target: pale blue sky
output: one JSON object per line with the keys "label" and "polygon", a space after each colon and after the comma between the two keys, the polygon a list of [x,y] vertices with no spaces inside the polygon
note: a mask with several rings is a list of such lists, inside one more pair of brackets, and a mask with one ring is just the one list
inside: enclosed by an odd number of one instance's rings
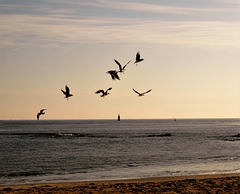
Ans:
{"label": "pale blue sky", "polygon": [[[232,0],[184,1],[138,1],[114,1],[106,0],[84,1],[63,1],[59,0],[25,1],[0,1],[0,77],[0,119],[35,119],[38,111],[42,108],[48,109],[42,119],[102,119],[115,118],[119,112],[125,119],[144,118],[224,118],[239,117],[240,109],[240,1]],[[113,59],[123,63],[133,60],[128,66],[125,74],[120,75],[121,81],[112,81],[106,71],[118,68]],[[68,102],[64,99],[60,89],[64,88],[67,83],[74,95]],[[110,95],[103,99],[93,93],[99,89],[106,89],[113,86]],[[137,97],[132,88],[143,92],[152,88],[152,92],[141,98]],[[137,50],[145,60],[137,66],[133,64]]]}

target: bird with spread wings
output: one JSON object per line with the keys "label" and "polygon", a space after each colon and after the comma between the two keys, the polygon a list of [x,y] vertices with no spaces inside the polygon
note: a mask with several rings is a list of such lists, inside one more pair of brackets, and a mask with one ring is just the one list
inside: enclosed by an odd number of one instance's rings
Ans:
{"label": "bird with spread wings", "polygon": [[141,93],[140,93],[134,89],[133,90],[134,92],[138,94],[139,97],[144,96],[144,94],[148,93],[153,90],[151,89],[145,92]]}
{"label": "bird with spread wings", "polygon": [[119,72],[124,73],[124,71],[127,69],[125,69],[127,65],[132,61],[130,60],[126,65],[122,66],[115,58],[114,60],[119,67]]}
{"label": "bird with spread wings", "polygon": [[40,115],[44,115],[46,113],[43,111],[47,109],[41,109],[39,113],[37,115],[37,119],[39,120]]}
{"label": "bird with spread wings", "polygon": [[105,91],[103,90],[99,90],[95,92],[97,94],[102,93],[101,97],[104,97],[110,94],[110,93],[107,92],[112,89],[111,87],[109,88]]}
{"label": "bird with spread wings", "polygon": [[66,84],[65,89],[67,91],[63,91],[61,88],[61,90],[65,96],[66,99],[67,97],[67,101],[69,97],[73,96],[73,94],[70,94],[70,90],[68,86]]}

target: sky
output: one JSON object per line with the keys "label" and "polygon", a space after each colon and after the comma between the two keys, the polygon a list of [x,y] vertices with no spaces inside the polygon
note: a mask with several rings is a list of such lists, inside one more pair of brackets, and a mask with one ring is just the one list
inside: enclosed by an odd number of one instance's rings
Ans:
{"label": "sky", "polygon": [[[116,119],[119,113],[123,119],[205,118],[240,118],[240,0],[173,0],[169,1],[161,0],[59,0],[0,0],[0,120],[17,119],[35,119],[40,109],[46,108],[46,114],[41,116],[41,120],[52,119]],[[113,80],[106,72],[110,70],[119,70],[114,60],[115,58],[123,65],[132,60],[127,66],[124,74],[119,74],[121,80]],[[105,90],[112,86],[111,94],[103,98],[94,93],[100,89]],[[61,91],[67,84],[74,96],[66,100]],[[139,50],[144,60],[137,65],[133,63]],[[139,98],[132,88],[140,92],[153,90],[144,96]]]}

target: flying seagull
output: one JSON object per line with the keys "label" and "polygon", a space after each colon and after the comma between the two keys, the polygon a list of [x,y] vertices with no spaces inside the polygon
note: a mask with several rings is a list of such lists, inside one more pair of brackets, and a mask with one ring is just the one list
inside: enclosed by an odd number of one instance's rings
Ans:
{"label": "flying seagull", "polygon": [[109,88],[104,92],[104,90],[99,90],[95,92],[97,94],[102,93],[101,97],[104,97],[108,95],[109,94],[108,91],[112,89],[111,87]]}
{"label": "flying seagull", "polygon": [[114,60],[117,64],[119,67],[119,72],[123,73],[124,72],[126,67],[131,61],[131,59],[126,65],[122,66],[115,58]]}
{"label": "flying seagull", "polygon": [[61,88],[61,90],[65,96],[66,99],[67,97],[67,101],[69,97],[73,96],[73,94],[70,94],[70,90],[67,85],[65,87],[66,91],[63,91]]}
{"label": "flying seagull", "polygon": [[144,96],[144,94],[145,94],[151,91],[152,89],[149,90],[145,92],[141,93],[140,93],[137,91],[133,89],[134,92],[138,94],[139,97]]}
{"label": "flying seagull", "polygon": [[143,58],[140,58],[140,52],[138,51],[136,55],[136,61],[135,60],[134,64],[137,63],[136,64],[144,60]]}
{"label": "flying seagull", "polygon": [[37,115],[37,119],[39,120],[40,115],[44,115],[46,113],[43,111],[47,109],[41,109],[39,113]]}
{"label": "flying seagull", "polygon": [[111,71],[106,72],[110,74],[113,80],[117,80],[116,79],[120,80],[120,79],[117,73],[119,73],[115,70],[109,70]]}

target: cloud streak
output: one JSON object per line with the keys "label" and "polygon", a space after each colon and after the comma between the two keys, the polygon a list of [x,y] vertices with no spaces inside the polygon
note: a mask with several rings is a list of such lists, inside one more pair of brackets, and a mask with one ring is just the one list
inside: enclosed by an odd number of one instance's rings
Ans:
{"label": "cloud streak", "polygon": [[58,16],[40,16],[18,15],[4,15],[1,20],[0,26],[1,48],[15,48],[15,49],[31,47],[41,47],[45,48],[50,47],[60,47],[77,46],[83,44],[114,43],[128,43],[132,44],[137,43],[141,44],[146,43],[168,45],[175,45],[193,47],[239,47],[239,22],[225,22],[203,21],[194,22],[192,21],[165,21],[146,19],[129,19],[109,18],[105,17],[99,18],[89,18],[75,19]]}
{"label": "cloud streak", "polygon": [[[159,4],[144,3],[134,2],[118,1],[104,0],[86,1],[78,2],[70,0],[71,1],[55,0],[44,0],[47,2],[53,2],[63,4],[69,4],[77,6],[81,6],[94,7],[109,9],[124,10],[136,11],[141,12],[162,13],[164,14],[185,15],[195,15],[197,11],[198,12],[205,13],[209,12],[210,13],[224,13],[233,12],[237,13],[239,12],[239,8],[211,8],[207,7],[203,8],[191,7],[167,6]],[[230,2],[232,3],[235,1],[233,0]],[[219,3],[218,0],[217,3]]]}
{"label": "cloud streak", "polygon": [[[212,13],[210,14],[217,13],[239,13],[239,7],[235,6],[227,7],[229,8],[223,7],[210,7],[208,6],[199,8],[199,7],[190,6],[186,7],[182,6],[174,6],[157,4],[149,3],[151,2],[145,3],[136,2],[118,1],[104,0],[82,1],[75,1],[71,0],[67,1],[61,0],[43,0],[44,4],[36,6],[32,1],[24,4],[20,3],[11,4],[5,3],[0,3],[2,10],[23,10],[27,8],[27,11],[31,10],[37,13],[41,11],[44,13],[64,12],[68,13],[72,12],[73,13],[79,9],[82,9],[82,7],[86,7],[87,9],[91,7],[106,9],[112,10],[112,9],[124,11],[131,11],[144,13],[145,12],[162,14],[183,15],[189,16],[190,15],[194,15],[206,13]],[[219,0],[211,0],[217,4],[223,4],[236,5],[238,1],[234,0],[227,1]],[[52,7],[52,5],[56,5],[53,7],[71,7],[71,9],[65,10],[58,9]],[[48,6],[45,5],[50,5],[50,9]],[[239,6],[239,1],[238,4]]]}
{"label": "cloud streak", "polygon": [[240,10],[236,9],[216,8],[204,8],[186,7],[166,6],[156,4],[142,3],[125,2],[117,1],[101,0],[97,0],[95,3],[89,2],[82,3],[83,5],[94,6],[98,7],[115,9],[126,10],[138,11],[145,12],[161,13],[170,14],[191,15],[196,13],[197,12],[212,12],[210,13],[216,12],[220,13],[229,12],[237,12]]}

